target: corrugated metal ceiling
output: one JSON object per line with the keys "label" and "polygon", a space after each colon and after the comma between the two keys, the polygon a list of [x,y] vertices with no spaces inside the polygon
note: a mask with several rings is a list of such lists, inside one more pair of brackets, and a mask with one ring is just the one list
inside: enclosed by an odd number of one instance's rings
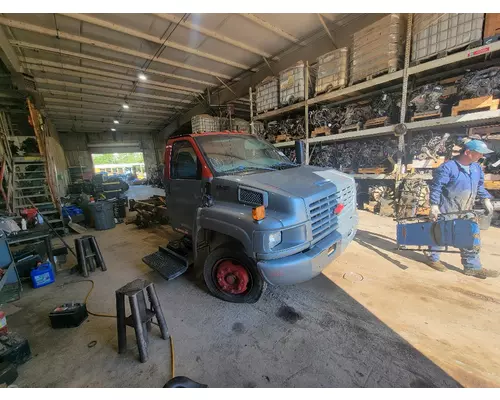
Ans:
{"label": "corrugated metal ceiling", "polygon": [[[271,58],[323,29],[317,14],[72,14],[2,14],[0,21],[11,43],[17,50],[24,70],[35,77],[38,89],[43,96],[47,111],[59,131],[88,132],[105,132],[112,128],[125,131],[150,132],[158,131],[181,109],[188,109],[202,101],[200,95],[208,88],[215,88],[232,81],[244,71],[255,71],[254,66],[262,63],[264,57]],[[338,30],[365,14],[323,14],[324,20],[332,30]],[[239,112],[245,112],[246,107],[242,101],[238,106]],[[137,75],[142,72],[148,77],[142,82]],[[114,119],[120,120],[119,126],[112,123]],[[125,102],[130,108],[123,109]]]}

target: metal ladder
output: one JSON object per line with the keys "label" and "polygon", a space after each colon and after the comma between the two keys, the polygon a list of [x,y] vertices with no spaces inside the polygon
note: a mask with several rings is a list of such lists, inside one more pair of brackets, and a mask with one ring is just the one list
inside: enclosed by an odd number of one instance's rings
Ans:
{"label": "metal ladder", "polygon": [[14,212],[19,215],[19,220],[21,217],[21,210],[32,207],[30,201],[34,204],[52,227],[57,231],[65,232],[64,222],[58,211],[56,204],[53,203],[50,193],[46,175],[45,162],[42,157],[32,157],[26,158],[18,157],[14,157],[14,193],[13,204]]}

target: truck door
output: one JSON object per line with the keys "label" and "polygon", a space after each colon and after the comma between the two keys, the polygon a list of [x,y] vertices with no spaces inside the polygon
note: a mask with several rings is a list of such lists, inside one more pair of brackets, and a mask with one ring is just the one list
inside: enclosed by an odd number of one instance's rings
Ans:
{"label": "truck door", "polygon": [[181,140],[173,143],[171,155],[170,168],[170,179],[167,183],[167,206],[172,228],[182,231],[184,233],[191,234],[193,227],[197,209],[201,204],[201,164],[191,144],[186,140]]}

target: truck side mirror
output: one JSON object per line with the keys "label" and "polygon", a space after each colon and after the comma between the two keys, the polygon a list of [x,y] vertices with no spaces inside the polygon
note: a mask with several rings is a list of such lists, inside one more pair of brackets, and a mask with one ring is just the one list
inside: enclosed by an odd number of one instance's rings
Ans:
{"label": "truck side mirror", "polygon": [[305,144],[303,140],[296,140],[295,143],[296,164],[304,165],[305,163]]}
{"label": "truck side mirror", "polygon": [[202,183],[201,187],[202,195],[202,207],[211,207],[213,204],[212,189],[212,185],[213,177],[209,177],[209,178],[202,177],[201,181]]}

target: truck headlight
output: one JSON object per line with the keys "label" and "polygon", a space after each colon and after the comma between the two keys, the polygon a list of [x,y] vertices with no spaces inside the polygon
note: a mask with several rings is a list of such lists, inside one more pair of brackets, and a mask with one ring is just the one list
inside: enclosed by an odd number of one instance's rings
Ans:
{"label": "truck headlight", "polygon": [[269,233],[268,239],[269,243],[269,247],[270,251],[272,249],[281,243],[282,239],[282,235],[281,231],[279,231],[277,232]]}

